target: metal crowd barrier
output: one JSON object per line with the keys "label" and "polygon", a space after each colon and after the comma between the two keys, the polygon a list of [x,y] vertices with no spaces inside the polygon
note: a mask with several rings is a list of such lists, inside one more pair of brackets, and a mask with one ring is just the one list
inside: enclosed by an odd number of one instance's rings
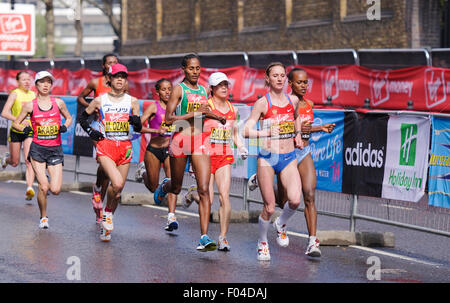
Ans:
{"label": "metal crowd barrier", "polygon": [[[416,49],[336,49],[314,50],[299,50],[232,52],[204,52],[198,53],[205,67],[214,68],[221,68],[244,65],[257,68],[265,68],[269,62],[280,61],[287,65],[332,65],[355,64],[377,69],[394,69],[420,65],[450,68],[450,48],[438,48],[432,49],[418,48]],[[36,71],[54,68],[67,68],[71,70],[86,68],[96,71],[101,71],[101,58],[76,58],[39,59],[31,58],[18,58],[14,60],[0,59],[0,68],[7,69],[30,69]],[[172,69],[179,68],[182,58],[188,53],[178,53],[176,54],[140,56],[120,56],[119,60],[128,66],[129,70],[137,70],[146,68],[165,69]]]}

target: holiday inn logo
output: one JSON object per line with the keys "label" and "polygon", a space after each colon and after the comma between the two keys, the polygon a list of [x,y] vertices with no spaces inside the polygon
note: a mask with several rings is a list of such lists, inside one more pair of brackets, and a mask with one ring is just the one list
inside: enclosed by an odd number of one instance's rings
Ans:
{"label": "holiday inn logo", "polygon": [[417,124],[411,124],[401,123],[401,136],[400,157],[399,164],[407,166],[414,166],[416,154],[417,136],[418,129]]}

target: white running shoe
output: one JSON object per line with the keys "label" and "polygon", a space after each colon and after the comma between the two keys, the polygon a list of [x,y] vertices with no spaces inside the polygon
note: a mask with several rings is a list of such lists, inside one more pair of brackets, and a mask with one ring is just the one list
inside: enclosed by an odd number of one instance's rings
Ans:
{"label": "white running shoe", "polygon": [[230,251],[230,247],[229,243],[225,237],[220,236],[218,242],[218,250],[221,251]]}
{"label": "white running shoe", "polygon": [[47,229],[49,228],[48,217],[43,217],[40,219],[39,228],[42,229]]}
{"label": "white running shoe", "polygon": [[9,156],[10,158],[10,154],[11,153],[7,152],[1,157],[0,158],[0,164],[3,170],[4,169],[6,168],[8,164],[7,165],[6,160]]}
{"label": "white running shoe", "polygon": [[197,191],[197,187],[196,184],[194,184],[190,186],[187,192],[183,198],[183,208],[187,209],[192,204],[193,200],[192,196],[192,192]]}
{"label": "white running shoe", "polygon": [[109,231],[105,229],[102,227],[101,226],[100,233],[100,240],[104,242],[109,242],[111,239],[111,231]]}
{"label": "white running shoe", "polygon": [[270,255],[269,246],[267,242],[258,242],[257,251],[257,259],[260,261],[269,261],[271,257]]}
{"label": "white running shoe", "polygon": [[318,239],[316,237],[315,241],[310,241],[306,250],[305,254],[311,257],[319,257],[321,256],[321,252],[319,248],[320,243]]}
{"label": "white running shoe", "polygon": [[143,175],[146,170],[145,164],[144,162],[140,162],[138,165],[135,175],[135,181],[141,183],[143,182]]}
{"label": "white running shoe", "polygon": [[114,227],[113,224],[113,216],[112,212],[109,212],[103,211],[103,214],[102,227],[108,231],[112,231]]}
{"label": "white running shoe", "polygon": [[274,221],[273,225],[277,232],[277,242],[279,246],[283,247],[287,247],[289,244],[289,239],[287,235],[286,226],[286,224],[279,226],[278,221],[279,221],[279,217]]}
{"label": "white running shoe", "polygon": [[166,225],[164,229],[171,232],[172,231],[178,229],[179,224],[178,223],[175,215],[171,216],[168,216],[167,224]]}
{"label": "white running shoe", "polygon": [[250,191],[254,191],[258,186],[257,178],[256,174],[254,174],[249,178],[248,183],[248,188]]}

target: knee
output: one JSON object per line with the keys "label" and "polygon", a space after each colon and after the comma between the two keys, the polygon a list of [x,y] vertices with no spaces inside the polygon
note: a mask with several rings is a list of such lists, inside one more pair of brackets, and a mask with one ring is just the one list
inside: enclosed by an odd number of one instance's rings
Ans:
{"label": "knee", "polygon": [[180,183],[180,185],[172,183],[171,184],[171,188],[170,192],[176,195],[180,194],[182,187]]}
{"label": "knee", "polygon": [[121,183],[113,184],[112,183],[112,188],[113,192],[117,195],[118,193],[120,196],[120,193],[123,189],[124,188],[124,184],[122,181]]}
{"label": "knee", "polygon": [[197,191],[199,196],[202,197],[209,197],[209,188],[205,186],[198,186]]}
{"label": "knee", "polygon": [[62,191],[61,190],[60,188],[50,188],[51,193],[54,195],[60,195],[58,194]]}
{"label": "knee", "polygon": [[151,193],[154,193],[156,190],[158,186],[158,185],[151,184],[147,187]]}
{"label": "knee", "polygon": [[39,191],[40,191],[44,194],[46,195],[48,193],[49,189],[49,184],[47,183],[43,183],[45,184],[39,184]]}
{"label": "knee", "polygon": [[265,210],[268,216],[271,217],[275,212],[275,205],[266,205],[265,208]]}
{"label": "knee", "polygon": [[17,167],[19,164],[19,160],[11,159],[11,161],[10,165],[13,167]]}
{"label": "knee", "polygon": [[307,207],[314,205],[315,199],[314,191],[305,191],[304,196],[304,200],[306,208]]}

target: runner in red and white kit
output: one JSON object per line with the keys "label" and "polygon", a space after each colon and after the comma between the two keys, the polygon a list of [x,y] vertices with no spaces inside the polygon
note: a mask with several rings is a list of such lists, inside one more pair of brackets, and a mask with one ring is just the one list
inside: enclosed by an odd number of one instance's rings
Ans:
{"label": "runner in red and white kit", "polygon": [[[129,95],[124,92],[127,81],[128,73],[127,68],[121,64],[116,64],[110,67],[109,75],[110,79],[111,92],[102,95],[94,99],[80,116],[79,120],[80,124],[93,140],[98,141],[97,146],[97,160],[104,170],[111,183],[107,192],[107,202],[103,212],[103,219],[101,225],[101,232],[100,239],[103,241],[110,241],[113,228],[113,214],[117,207],[121,197],[121,193],[125,185],[132,156],[131,132],[130,125],[134,126],[134,131],[140,131],[142,127],[139,116],[139,104],[137,99]],[[99,111],[100,127],[100,131],[93,129],[89,124],[87,120],[89,116],[97,110]]]}
{"label": "runner in red and white kit", "polygon": [[[77,99],[77,101],[82,107],[87,107],[90,103],[85,99],[94,91],[94,99],[105,93],[111,92],[111,87],[108,85],[109,81],[108,74],[109,68],[113,65],[118,63],[118,59],[116,55],[112,54],[105,54],[102,59],[102,76],[91,80],[86,87],[82,90]],[[94,211],[96,215],[97,224],[102,222],[102,214],[103,202],[109,182],[102,167],[99,165],[97,170],[96,181],[93,186],[92,201]],[[96,112],[93,116],[92,126],[94,129],[99,130],[98,114]],[[97,141],[93,141],[94,146],[97,147]]]}
{"label": "runner in red and white kit", "polygon": [[[226,235],[228,230],[231,213],[231,207],[229,198],[229,194],[231,182],[231,165],[234,161],[233,152],[230,146],[231,139],[235,145],[236,144],[240,157],[244,160],[248,157],[248,152],[239,136],[236,121],[238,113],[232,104],[228,101],[230,81],[224,73],[216,72],[209,77],[209,82],[212,96],[208,101],[211,110],[215,115],[226,117],[226,123],[225,125],[214,119],[206,119],[204,125],[204,131],[210,134],[208,147],[211,161],[211,176],[209,185],[209,189],[212,205],[214,198],[214,179],[218,188],[220,205],[219,211],[220,223],[220,234],[218,242],[218,250],[229,251],[230,247]],[[198,193],[192,190],[185,197],[185,207],[188,207],[194,199],[198,204],[199,200]]]}
{"label": "runner in red and white kit", "polygon": [[[37,179],[39,187],[37,198],[40,211],[40,219],[39,228],[44,229],[49,228],[47,212],[47,194],[49,190],[55,195],[59,194],[62,184],[62,167],[64,160],[64,156],[61,144],[61,133],[66,132],[72,121],[72,117],[69,113],[65,104],[61,99],[49,96],[52,85],[55,80],[53,76],[47,71],[41,71],[36,74],[35,79],[36,90],[38,91],[37,98],[30,102],[24,104],[21,112],[13,123],[13,127],[18,131],[22,132],[27,136],[32,132],[33,138],[28,155],[28,159],[31,163]],[[30,116],[31,127],[22,125],[27,116]],[[47,167],[50,178],[50,183],[46,174]],[[61,114],[66,119],[62,125]]]}

